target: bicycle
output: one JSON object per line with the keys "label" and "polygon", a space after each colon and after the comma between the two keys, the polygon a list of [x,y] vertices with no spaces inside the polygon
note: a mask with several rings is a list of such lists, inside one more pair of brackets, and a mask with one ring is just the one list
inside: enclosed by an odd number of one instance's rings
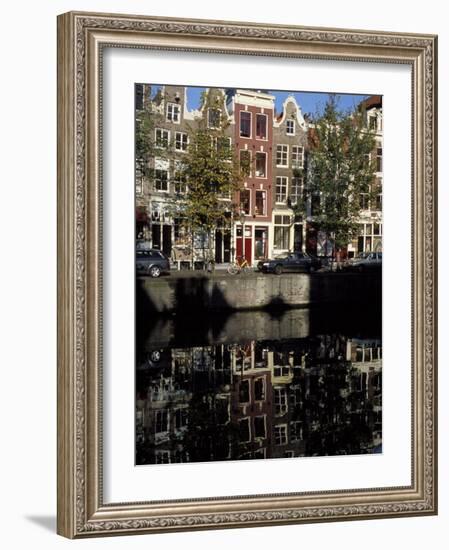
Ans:
{"label": "bicycle", "polygon": [[239,257],[227,268],[227,272],[232,275],[235,275],[241,273],[246,273],[251,271],[251,269],[248,262],[246,258]]}

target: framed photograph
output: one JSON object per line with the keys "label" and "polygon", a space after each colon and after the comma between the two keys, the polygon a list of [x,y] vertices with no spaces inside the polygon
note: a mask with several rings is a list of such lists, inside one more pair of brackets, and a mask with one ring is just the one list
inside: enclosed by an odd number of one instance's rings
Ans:
{"label": "framed photograph", "polygon": [[436,359],[436,270],[437,37],[432,35],[71,12],[58,17],[58,533],[68,538],[437,514]]}

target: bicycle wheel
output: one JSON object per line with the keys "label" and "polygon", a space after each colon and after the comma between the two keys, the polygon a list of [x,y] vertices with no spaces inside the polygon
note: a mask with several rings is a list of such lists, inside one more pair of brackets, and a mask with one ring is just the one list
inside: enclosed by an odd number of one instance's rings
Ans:
{"label": "bicycle wheel", "polygon": [[238,267],[236,265],[232,264],[227,268],[227,272],[232,275],[234,275],[238,273],[239,271]]}

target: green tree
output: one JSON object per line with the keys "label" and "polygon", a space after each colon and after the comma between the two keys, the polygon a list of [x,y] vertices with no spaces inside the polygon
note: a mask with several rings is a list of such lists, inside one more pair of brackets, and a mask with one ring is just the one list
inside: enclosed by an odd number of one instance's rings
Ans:
{"label": "green tree", "polygon": [[203,93],[202,103],[203,115],[196,123],[190,134],[190,140],[188,148],[179,166],[179,175],[187,184],[188,192],[181,197],[177,198],[174,205],[174,209],[193,236],[201,234],[209,261],[213,256],[213,236],[216,229],[230,227],[232,222],[232,217],[237,208],[234,198],[242,183],[246,167],[241,167],[231,145],[231,141],[226,132],[229,124],[223,108],[224,97],[222,92],[213,92]]}
{"label": "green tree", "polygon": [[311,149],[309,155],[307,184],[306,189],[312,205],[312,218],[318,230],[323,231],[333,243],[333,257],[336,249],[344,247],[357,235],[360,212],[373,199],[376,192],[374,177],[375,163],[371,157],[375,147],[374,134],[367,128],[365,112],[361,108],[352,113],[340,111],[336,96],[331,96],[325,106],[323,115],[318,118],[311,134]]}

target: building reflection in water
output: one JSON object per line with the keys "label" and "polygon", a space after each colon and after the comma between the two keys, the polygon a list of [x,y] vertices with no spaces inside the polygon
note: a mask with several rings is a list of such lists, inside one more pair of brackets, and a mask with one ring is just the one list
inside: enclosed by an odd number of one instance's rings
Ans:
{"label": "building reflection in water", "polygon": [[136,385],[136,464],[153,464],[356,454],[380,452],[382,443],[382,349],[380,339],[352,339],[338,335],[318,335],[304,339],[276,341],[249,341],[245,343],[212,345],[187,348],[163,348],[147,350],[138,358]]}

